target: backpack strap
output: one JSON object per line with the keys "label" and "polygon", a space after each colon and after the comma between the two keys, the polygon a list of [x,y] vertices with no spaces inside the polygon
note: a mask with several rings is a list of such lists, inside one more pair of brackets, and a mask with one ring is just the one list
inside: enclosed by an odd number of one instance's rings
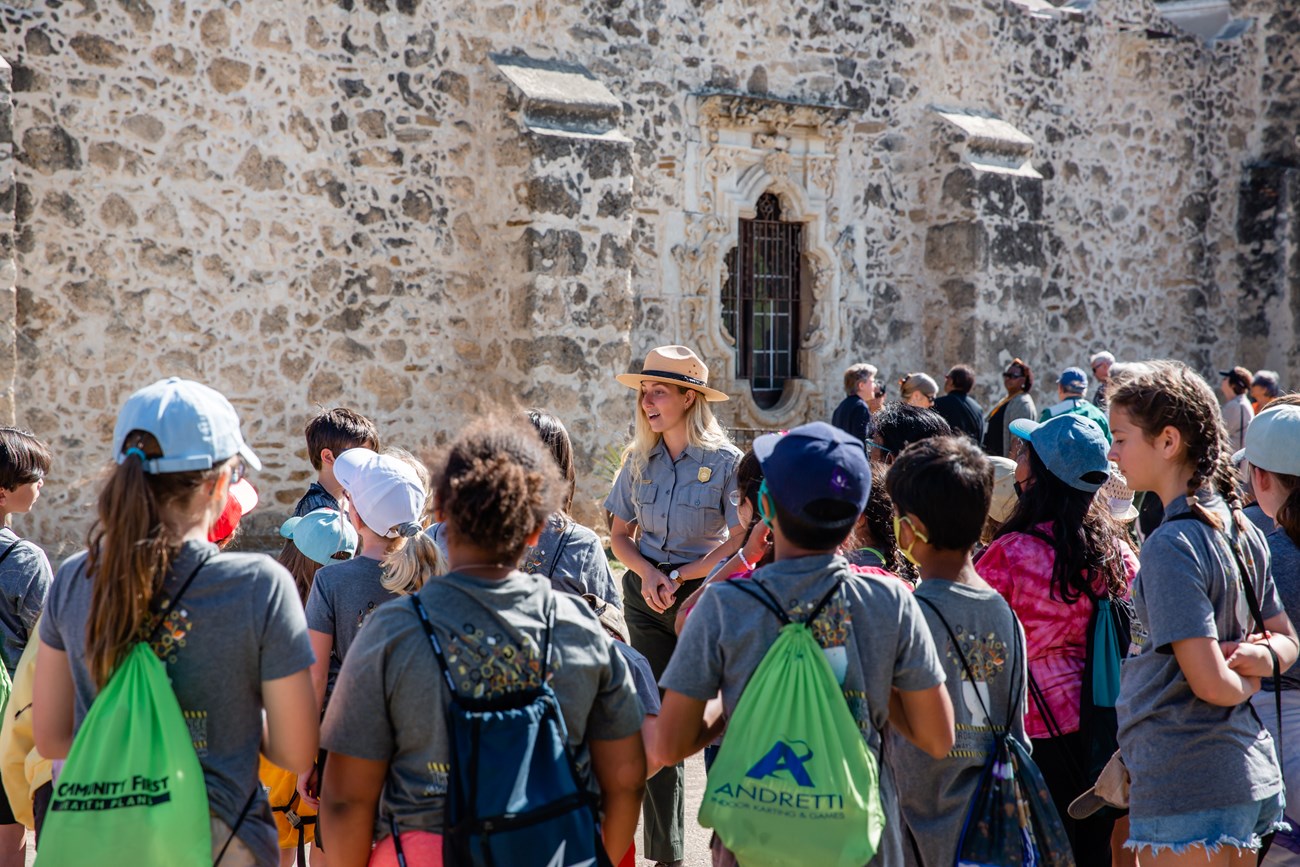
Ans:
{"label": "backpack strap", "polygon": [[[789,615],[768,588],[756,580],[723,581],[723,586],[732,586],[757,600],[780,620],[783,626],[794,622]],[[839,590],[843,582],[840,578],[812,609],[810,613],[802,622],[810,625],[822,611]],[[755,587],[761,592],[756,592],[750,587]]]}
{"label": "backpack strap", "polygon": [[564,548],[573,532],[575,524],[571,520],[567,525],[557,544],[551,560],[551,564],[547,572],[547,576],[548,580],[553,580],[554,573],[558,565],[558,561]]}
{"label": "backpack strap", "polygon": [[428,615],[417,594],[412,594],[409,598],[425,633],[430,643],[437,662],[446,683],[453,697],[456,693],[455,685],[450,676],[448,665],[439,642],[434,632]]}
{"label": "backpack strap", "polygon": [[246,802],[236,822],[232,827],[230,835],[222,847],[213,863],[213,867],[217,867],[221,862],[229,847],[248,814],[254,802],[257,793],[260,788],[260,783],[255,785]]}
{"label": "backpack strap", "polygon": [[153,625],[149,632],[146,642],[152,646],[158,635],[164,620],[165,614],[176,607],[185,592],[190,586],[199,572],[209,561],[215,555],[209,551],[205,556],[201,557],[189,575],[182,583],[178,590],[169,598],[160,590],[150,607],[153,620]]}
{"label": "backpack strap", "polygon": [[[6,559],[14,549],[18,547],[24,540],[20,538],[8,545],[0,555],[0,564]],[[4,667],[6,674],[9,667],[7,660],[3,652],[3,643],[0,641],[0,666]]]}

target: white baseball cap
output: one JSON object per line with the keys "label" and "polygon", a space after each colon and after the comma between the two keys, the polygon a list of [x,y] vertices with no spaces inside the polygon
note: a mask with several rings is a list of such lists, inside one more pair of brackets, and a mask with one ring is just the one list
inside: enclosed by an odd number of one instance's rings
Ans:
{"label": "white baseball cap", "polygon": [[121,407],[114,430],[113,455],[118,464],[127,458],[123,448],[128,434],[135,430],[147,432],[158,441],[163,456],[151,459],[140,456],[146,473],[155,474],[207,470],[238,454],[251,469],[261,470],[261,462],[242,437],[238,415],[231,404],[222,394],[200,383],[171,376],[134,392]]}
{"label": "white baseball cap", "polygon": [[377,534],[391,538],[414,535],[423,529],[419,523],[426,499],[426,493],[414,469],[404,461],[366,448],[353,448],[338,454],[334,464],[335,478],[347,494],[363,523]]}
{"label": "white baseball cap", "polygon": [[1235,462],[1244,457],[1251,465],[1267,471],[1285,475],[1300,475],[1300,405],[1281,405],[1268,408],[1253,418],[1246,431],[1245,448],[1233,456]]}

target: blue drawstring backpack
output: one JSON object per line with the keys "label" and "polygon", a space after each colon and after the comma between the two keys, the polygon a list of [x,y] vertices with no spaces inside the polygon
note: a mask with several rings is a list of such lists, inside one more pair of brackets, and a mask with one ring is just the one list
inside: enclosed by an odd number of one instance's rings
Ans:
{"label": "blue drawstring backpack", "polygon": [[[567,731],[556,696],[544,679],[549,668],[556,602],[552,593],[548,602],[542,652],[541,686],[487,699],[473,699],[458,694],[440,645],[418,596],[411,596],[411,602],[428,638],[449,691],[447,718],[451,750],[451,774],[445,814],[443,850],[444,863],[458,867],[533,867],[550,863],[567,865],[580,864],[612,867],[602,841],[598,817],[598,798],[583,783],[567,743]],[[400,837],[394,834],[394,842],[401,860]]]}

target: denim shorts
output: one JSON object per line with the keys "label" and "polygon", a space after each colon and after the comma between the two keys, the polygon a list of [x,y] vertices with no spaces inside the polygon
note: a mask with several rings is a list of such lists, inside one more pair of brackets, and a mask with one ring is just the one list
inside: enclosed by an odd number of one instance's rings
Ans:
{"label": "denim shorts", "polygon": [[1174,815],[1141,818],[1130,815],[1129,837],[1124,847],[1139,853],[1148,848],[1156,855],[1168,849],[1179,855],[1190,847],[1199,846],[1212,853],[1225,845],[1241,850],[1258,851],[1265,834],[1290,827],[1283,821],[1284,796],[1279,793],[1259,801]]}

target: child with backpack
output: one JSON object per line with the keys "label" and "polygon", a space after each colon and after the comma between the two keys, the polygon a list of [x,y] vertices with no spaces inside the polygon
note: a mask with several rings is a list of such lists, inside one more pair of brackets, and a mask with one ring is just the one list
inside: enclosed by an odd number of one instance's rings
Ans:
{"label": "child with backpack", "polygon": [[978,545],[993,489],[993,468],[981,449],[965,436],[924,439],[906,448],[893,464],[887,477],[901,553],[918,567],[921,580],[914,593],[939,651],[954,712],[956,741],[948,755],[936,760],[896,733],[891,735],[889,758],[899,789],[899,803],[905,830],[904,854],[909,865],[952,867],[975,794],[997,738],[1009,730],[1023,744],[1028,745],[1023,723],[1027,689],[1025,640],[1008,603],[977,574],[971,552]]}
{"label": "child with backpack", "polygon": [[684,626],[677,649],[659,684],[665,690],[650,760],[671,765],[704,748],[721,732],[725,721],[705,718],[706,705],[720,692],[727,722],[721,748],[711,770],[700,822],[714,829],[714,864],[903,864],[897,798],[891,774],[878,772],[886,722],[932,757],[946,756],[954,744],[953,709],[943,684],[945,676],[926,623],[906,586],[894,578],[855,574],[837,550],[850,533],[867,500],[872,474],[861,442],[832,426],[817,421],[782,434],[761,435],[752,444],[764,477],[758,499],[761,518],[771,529],[776,559],[746,580],[717,582],[704,593]]}
{"label": "child with backpack", "polygon": [[[119,411],[111,451],[115,464],[102,487],[86,550],[61,564],[41,624],[34,691],[33,732],[41,756],[67,760],[59,776],[42,838],[42,864],[160,865],[207,863],[276,867],[279,856],[275,828],[257,777],[259,749],[280,766],[298,772],[308,769],[316,751],[317,729],[308,670],[312,660],[305,620],[289,574],[266,555],[222,552],[208,540],[209,529],[224,508],[229,486],[261,463],[243,439],[235,410],[220,393],[194,382],[171,377],[135,392]],[[194,767],[203,783],[193,798],[194,776],[144,776],[129,769],[150,766],[156,756],[172,767]],[[146,737],[179,731],[179,741]],[[143,744],[131,740],[133,731],[147,734]],[[99,788],[94,780],[122,780]],[[169,812],[184,802],[185,814]]]}
{"label": "child with backpack", "polygon": [[[22,541],[9,527],[11,515],[29,513],[38,498],[51,464],[51,456],[46,446],[29,433],[6,427],[0,429],[0,601],[0,661],[5,671],[0,672],[6,697],[18,664],[44,606],[51,579],[51,569],[43,550],[31,543]],[[0,797],[0,867],[21,867],[25,859],[25,827],[17,821],[7,798]]]}
{"label": "child with backpack", "polygon": [[[280,528],[280,535],[287,540],[277,560],[292,574],[301,602],[305,605],[319,567],[350,559],[359,544],[357,532],[349,518],[333,509],[320,508],[301,516],[289,517]],[[278,767],[263,756],[259,769],[259,778],[266,789],[278,831],[281,854],[280,867],[307,867],[306,850],[316,840],[316,808],[305,801],[297,790],[298,776]]]}
{"label": "child with backpack", "polygon": [[[360,545],[354,557],[318,568],[306,604],[308,629],[316,659],[311,672],[319,712],[323,715],[330,702],[341,665],[363,625],[379,606],[419,587],[428,571],[436,569],[441,560],[436,547],[421,524],[427,497],[419,472],[409,457],[380,454],[366,448],[351,448],[335,457],[332,468],[346,506],[346,513],[358,535]],[[298,780],[298,790],[305,803],[318,809],[321,775],[327,752],[322,751],[315,769]],[[322,821],[317,825],[313,857],[322,862],[329,830]]]}
{"label": "child with backpack", "polygon": [[[1108,501],[1098,493],[1109,477],[1108,440],[1093,420],[1070,412],[1040,423],[1025,418],[1012,421],[1007,429],[1026,444],[1018,450],[1016,478],[1022,492],[1016,508],[975,565],[979,575],[1008,601],[1023,625],[1028,646],[1030,697],[1025,728],[1033,743],[1033,755],[1064,822],[1077,863],[1109,865],[1112,855],[1111,837],[1116,816],[1107,812],[1081,820],[1066,819],[1069,803],[1091,785],[1113,748],[1113,715],[1107,732],[1093,722],[1092,707],[1084,702],[1090,628],[1104,601],[1108,613],[1127,601],[1138,561],[1110,516]],[[1103,751],[1094,751],[1090,745],[1100,737],[1108,743]]]}
{"label": "child with backpack", "polygon": [[[432,576],[412,597],[379,607],[351,646],[326,715],[324,745],[330,752],[323,788],[322,813],[332,867],[460,865],[568,864],[618,862],[633,841],[645,776],[640,705],[626,664],[583,599],[553,590],[545,577],[523,574],[515,566],[561,503],[563,487],[554,462],[533,431],[496,417],[471,426],[453,443],[438,473],[437,501],[448,550],[450,572]],[[550,817],[532,825],[501,817],[506,811],[532,816],[537,809]],[[537,793],[565,792],[562,799],[535,801]]]}
{"label": "child with backpack", "polygon": [[565,495],[560,508],[549,520],[537,544],[525,552],[521,567],[523,572],[546,575],[555,589],[579,595],[592,594],[617,609],[622,609],[622,602],[600,538],[590,529],[570,518],[575,489],[575,471],[572,445],[566,429],[560,419],[542,410],[529,410],[527,418],[553,457],[560,471]]}
{"label": "child with backpack", "polygon": [[1279,600],[1270,571],[1269,549],[1262,533],[1241,515],[1226,449],[1228,441],[1210,385],[1180,362],[1157,362],[1122,380],[1109,397],[1113,444],[1110,454],[1135,490],[1154,492],[1165,506],[1164,521],[1144,542],[1134,592],[1135,611],[1146,633],[1134,636],[1138,652],[1124,662],[1117,710],[1120,749],[1131,778],[1128,847],[1144,865],[1235,865],[1253,862],[1264,836],[1280,828],[1283,818],[1283,785],[1275,744],[1249,704],[1263,677],[1289,669],[1297,654],[1296,633]]}

